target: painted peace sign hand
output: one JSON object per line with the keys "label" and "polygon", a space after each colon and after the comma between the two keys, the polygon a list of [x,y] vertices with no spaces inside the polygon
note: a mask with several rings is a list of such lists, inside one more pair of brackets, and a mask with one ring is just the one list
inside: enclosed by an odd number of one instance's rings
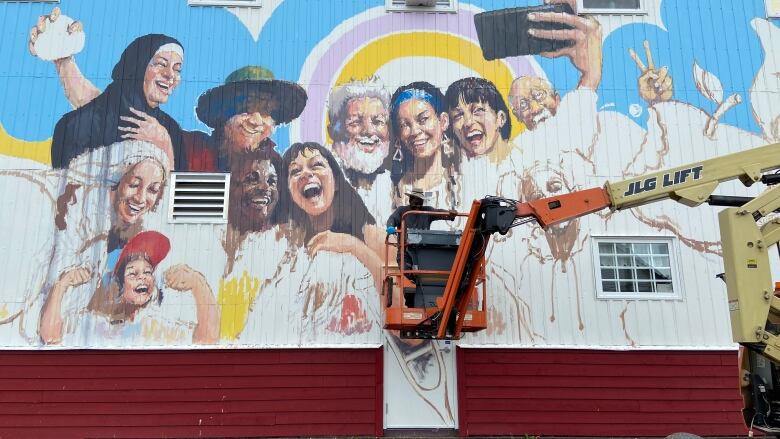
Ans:
{"label": "painted peace sign hand", "polygon": [[629,54],[639,68],[641,72],[638,82],[640,96],[647,101],[650,106],[656,103],[669,101],[672,97],[673,93],[673,85],[671,76],[669,76],[667,66],[656,69],[650,49],[649,43],[646,39],[643,43],[647,60],[647,67],[641,60],[634,50],[629,47]]}

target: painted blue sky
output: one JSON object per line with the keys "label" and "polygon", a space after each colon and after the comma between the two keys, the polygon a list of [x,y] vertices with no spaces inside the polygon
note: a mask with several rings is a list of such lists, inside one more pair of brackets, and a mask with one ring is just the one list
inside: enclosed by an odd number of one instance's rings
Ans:
{"label": "painted blue sky", "polygon": [[[257,43],[235,16],[222,9],[188,7],[185,0],[139,0],[127,1],[83,0],[60,0],[62,13],[83,21],[87,36],[86,48],[75,57],[84,74],[102,89],[110,80],[110,72],[124,47],[136,37],[150,33],[163,33],[176,37],[184,45],[186,54],[184,80],[165,108],[185,129],[207,129],[195,118],[194,105],[202,92],[221,83],[233,69],[255,63],[270,68],[278,78],[296,80],[308,53],[339,24],[364,10],[382,5],[384,0],[284,0],[264,27]],[[714,105],[696,91],[692,73],[693,61],[719,77],[727,95],[738,91],[745,101],[728,113],[722,121],[752,131],[759,131],[751,116],[747,92],[764,56],[758,40],[750,25],[751,18],[765,16],[764,0],[663,0],[661,13],[668,32],[651,25],[628,24],[612,33],[604,44],[604,76],[599,92],[601,106],[613,102],[613,109],[627,114],[630,104],[643,104],[636,90],[637,68],[626,52],[630,46],[642,54],[642,40],[649,40],[657,65],[668,65],[675,82],[675,98],[712,111]],[[4,33],[0,50],[0,96],[0,121],[13,136],[30,141],[50,137],[54,124],[70,107],[63,94],[53,65],[34,58],[27,51],[28,31],[39,15],[50,12],[52,3],[3,3],[0,7]],[[577,85],[578,73],[567,59],[551,60],[539,57],[538,61],[560,92],[564,93]],[[460,0],[483,9],[539,4],[540,0],[517,1],[505,0]],[[290,142],[287,127],[280,127],[273,137],[282,150]],[[316,1],[326,1],[338,7],[309,8]],[[718,10],[717,14],[700,12]]]}

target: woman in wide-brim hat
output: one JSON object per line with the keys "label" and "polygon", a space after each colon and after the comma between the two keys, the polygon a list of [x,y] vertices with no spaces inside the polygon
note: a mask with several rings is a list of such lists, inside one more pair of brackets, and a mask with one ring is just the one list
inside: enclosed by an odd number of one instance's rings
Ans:
{"label": "woman in wide-brim hat", "polygon": [[276,124],[288,123],[299,116],[304,109],[307,99],[306,91],[299,85],[293,82],[275,79],[273,74],[270,70],[260,66],[245,66],[231,73],[225,80],[225,84],[208,90],[199,97],[196,110],[197,117],[211,128],[217,129],[234,115],[249,112],[253,101],[262,100],[276,100],[278,104],[270,106],[270,113]]}
{"label": "woman in wide-brim hat", "polygon": [[306,91],[299,85],[289,81],[275,79],[271,70],[258,66],[245,66],[231,73],[226,79],[225,84],[208,90],[199,97],[196,112],[199,119],[214,130],[211,136],[198,132],[193,132],[188,138],[189,154],[192,159],[191,168],[205,171],[224,170],[230,169],[231,155],[258,149],[269,150],[275,148],[275,143],[269,138],[277,125],[289,122],[298,117],[304,109],[307,99]]}

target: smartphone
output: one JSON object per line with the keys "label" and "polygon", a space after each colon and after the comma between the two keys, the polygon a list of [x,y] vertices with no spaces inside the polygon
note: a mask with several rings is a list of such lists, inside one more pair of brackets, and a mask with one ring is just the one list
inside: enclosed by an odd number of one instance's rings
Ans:
{"label": "smartphone", "polygon": [[474,16],[474,20],[480,45],[485,59],[492,60],[514,56],[531,55],[554,51],[573,45],[575,41],[569,40],[555,40],[533,37],[528,32],[530,28],[541,29],[572,29],[572,26],[560,23],[548,22],[533,22],[528,19],[528,14],[536,12],[552,12],[574,14],[574,10],[566,3],[537,6],[511,8],[479,13]]}

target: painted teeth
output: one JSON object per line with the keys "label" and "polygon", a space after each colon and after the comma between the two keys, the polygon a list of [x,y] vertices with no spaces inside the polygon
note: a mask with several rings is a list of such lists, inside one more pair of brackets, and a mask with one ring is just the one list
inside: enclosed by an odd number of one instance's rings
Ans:
{"label": "painted teeth", "polygon": [[308,183],[304,188],[304,190],[317,189],[319,189],[319,185],[315,183]]}
{"label": "painted teeth", "polygon": [[474,138],[482,135],[482,132],[475,130],[470,132],[466,135],[467,140],[468,139],[471,140]]}

